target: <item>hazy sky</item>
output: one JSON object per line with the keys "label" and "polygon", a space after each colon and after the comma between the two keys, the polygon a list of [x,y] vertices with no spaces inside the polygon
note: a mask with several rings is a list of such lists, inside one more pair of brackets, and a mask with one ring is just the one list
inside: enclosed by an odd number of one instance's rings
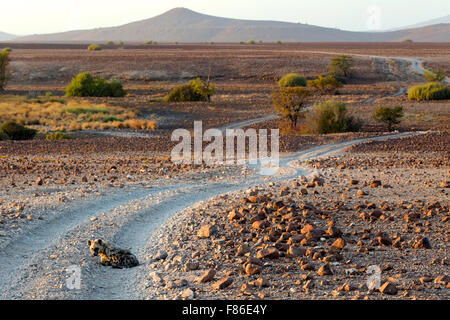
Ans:
{"label": "hazy sky", "polygon": [[86,29],[119,25],[152,17],[175,7],[184,7],[206,14],[243,19],[273,20],[305,23],[350,30],[385,29],[413,24],[450,14],[450,0],[288,0],[132,0],[79,0],[75,1],[59,0],[14,0],[12,1],[2,1],[0,16],[0,31],[21,35],[28,34],[58,32],[76,29]]}

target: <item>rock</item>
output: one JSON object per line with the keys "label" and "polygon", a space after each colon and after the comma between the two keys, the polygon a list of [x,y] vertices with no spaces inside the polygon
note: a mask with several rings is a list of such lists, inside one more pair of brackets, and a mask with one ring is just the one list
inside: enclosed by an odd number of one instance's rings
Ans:
{"label": "rock", "polygon": [[438,277],[434,279],[434,283],[441,283],[446,284],[450,283],[450,277],[446,275],[441,275],[443,276],[438,276]]}
{"label": "rock", "polygon": [[237,256],[243,256],[247,253],[251,251],[250,250],[248,246],[244,244],[242,245],[240,245],[237,250],[236,255]]}
{"label": "rock", "polygon": [[268,247],[270,248],[263,249],[257,252],[257,256],[255,256],[259,259],[275,259],[279,258],[279,250],[273,247]]}
{"label": "rock", "polygon": [[35,182],[37,186],[38,185],[40,186],[43,185],[43,179],[40,177],[38,177]]}
{"label": "rock", "polygon": [[319,268],[318,273],[320,276],[331,275],[334,273],[332,271],[329,264],[325,264],[323,265]]}
{"label": "rock", "polygon": [[260,274],[262,270],[262,268],[258,265],[250,263],[246,263],[245,265],[244,263],[244,268],[245,272],[247,275],[251,275]]}
{"label": "rock", "polygon": [[341,230],[336,227],[332,226],[331,226],[327,229],[326,234],[333,238],[341,236],[342,234]]}
{"label": "rock", "polygon": [[379,291],[384,294],[392,295],[396,295],[398,291],[398,290],[395,284],[389,281],[386,281],[379,289]]}
{"label": "rock", "polygon": [[306,249],[291,245],[287,251],[287,254],[294,257],[304,256],[306,252]]}
{"label": "rock", "polygon": [[444,181],[440,183],[440,187],[445,188],[450,188],[450,181]]}
{"label": "rock", "polygon": [[162,260],[166,259],[168,255],[166,251],[162,250],[159,250],[153,257],[154,260],[159,261],[157,260]]}
{"label": "rock", "polygon": [[270,285],[268,280],[262,277],[260,278],[259,278],[255,281],[255,285],[259,287],[260,288],[264,287],[268,287]]}
{"label": "rock", "polygon": [[182,299],[189,300],[193,299],[195,296],[194,290],[193,292],[190,288],[188,288],[184,290],[181,294]]}
{"label": "rock", "polygon": [[333,248],[341,250],[342,249],[345,247],[345,242],[342,238],[338,238],[332,245]]}
{"label": "rock", "polygon": [[268,225],[268,224],[267,220],[261,220],[253,222],[252,227],[253,228],[257,230],[261,230],[267,227]]}
{"label": "rock", "polygon": [[216,271],[213,269],[209,269],[201,276],[197,278],[197,282],[200,283],[205,283],[213,280],[214,276],[216,275]]}
{"label": "rock", "polygon": [[355,185],[359,184],[359,180],[351,179],[349,180],[351,181],[349,181],[351,185]]}
{"label": "rock", "polygon": [[370,186],[371,188],[375,188],[381,186],[382,184],[380,180],[374,180],[370,183]]}
{"label": "rock", "polygon": [[358,190],[357,193],[358,196],[362,196],[367,195],[369,194],[367,193],[366,192],[362,190]]}
{"label": "rock", "polygon": [[414,248],[419,249],[431,249],[431,245],[427,237],[421,237],[413,246]]}
{"label": "rock", "polygon": [[250,296],[254,295],[254,293],[251,289],[250,285],[246,283],[245,283],[241,286],[241,290],[244,295]]}
{"label": "rock", "polygon": [[393,243],[392,242],[388,237],[382,236],[378,236],[377,239],[378,243],[382,246],[389,246]]}
{"label": "rock", "polygon": [[229,213],[228,218],[230,220],[238,220],[242,218],[242,215],[238,212],[235,210],[233,210]]}
{"label": "rock", "polygon": [[199,263],[197,262],[187,262],[184,266],[184,270],[187,271],[197,270],[199,267]]}
{"label": "rock", "polygon": [[419,279],[422,284],[431,282],[434,280],[429,276],[424,276]]}
{"label": "rock", "polygon": [[212,225],[203,225],[199,230],[197,234],[199,238],[208,238],[217,233],[219,230],[218,226]]}
{"label": "rock", "polygon": [[150,275],[150,276],[155,283],[157,283],[162,284],[164,281],[161,276],[157,273],[156,272],[152,272]]}
{"label": "rock", "polygon": [[214,283],[213,285],[213,289],[217,290],[221,290],[230,286],[232,283],[233,282],[231,278],[227,277],[222,279],[221,279]]}

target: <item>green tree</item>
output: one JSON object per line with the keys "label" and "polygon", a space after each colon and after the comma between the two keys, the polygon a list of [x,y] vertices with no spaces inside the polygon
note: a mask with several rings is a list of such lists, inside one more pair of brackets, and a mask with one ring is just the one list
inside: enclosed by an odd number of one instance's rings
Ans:
{"label": "green tree", "polygon": [[403,106],[397,106],[393,108],[385,107],[378,107],[375,111],[372,116],[375,121],[383,123],[387,126],[388,131],[392,131],[392,129],[393,125],[398,124],[400,123],[400,119],[404,116],[403,111]]}
{"label": "green tree", "polygon": [[339,81],[333,76],[331,76],[323,77],[319,75],[318,79],[308,81],[308,85],[316,90],[320,93],[322,94],[331,93],[335,93],[338,88],[342,87],[342,83]]}
{"label": "green tree", "polygon": [[6,86],[8,79],[8,72],[7,68],[9,64],[10,59],[9,56],[10,51],[6,49],[5,49],[0,52],[0,92],[3,91],[5,86]]}
{"label": "green tree", "polygon": [[281,78],[278,83],[280,87],[304,87],[308,84],[307,83],[306,79],[302,76],[296,73],[289,73]]}
{"label": "green tree", "polygon": [[329,68],[331,74],[335,76],[341,76],[345,78],[349,78],[351,76],[354,63],[354,61],[352,57],[347,55],[339,55],[331,60]]}
{"label": "green tree", "polygon": [[309,90],[303,87],[281,87],[278,92],[273,93],[272,97],[274,106],[278,112],[280,117],[288,121],[291,127],[292,128],[296,128],[299,119],[306,106],[307,98],[312,94]]}

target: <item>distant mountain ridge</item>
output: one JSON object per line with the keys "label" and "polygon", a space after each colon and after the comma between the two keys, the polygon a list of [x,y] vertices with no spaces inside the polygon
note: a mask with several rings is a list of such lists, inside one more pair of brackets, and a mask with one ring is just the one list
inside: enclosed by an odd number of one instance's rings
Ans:
{"label": "distant mountain ridge", "polygon": [[392,28],[384,31],[396,31],[400,30],[418,28],[435,25],[442,24],[450,24],[450,14],[446,16],[429,20],[419,23],[411,25],[401,27],[397,28]]}
{"label": "distant mountain ridge", "polygon": [[0,31],[0,41],[5,41],[13,39],[17,37],[17,36],[3,32]]}
{"label": "distant mountain ridge", "polygon": [[151,40],[162,42],[236,42],[250,40],[269,42],[280,41],[289,42],[385,42],[402,41],[408,39],[421,42],[450,42],[450,24],[444,24],[411,29],[387,32],[356,32],[296,23],[272,21],[245,20],[217,17],[199,13],[183,8],[176,8],[167,12],[149,19],[126,24],[121,26],[86,30],[81,30],[59,33],[27,36],[13,39],[18,42],[63,42],[98,41],[116,41],[120,40],[134,42],[140,42]]}

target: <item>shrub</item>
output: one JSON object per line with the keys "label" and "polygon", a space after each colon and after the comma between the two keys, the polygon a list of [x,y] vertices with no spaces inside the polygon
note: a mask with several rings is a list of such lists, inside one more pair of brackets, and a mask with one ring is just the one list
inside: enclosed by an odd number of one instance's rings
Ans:
{"label": "shrub", "polygon": [[118,121],[122,122],[125,120],[116,117],[114,116],[108,116],[110,117],[106,117],[101,121],[104,123]]}
{"label": "shrub", "polygon": [[446,78],[446,74],[442,70],[436,69],[435,70],[429,71],[430,70],[425,70],[424,75],[426,79],[430,82],[443,82]]}
{"label": "shrub", "polygon": [[0,141],[10,140],[10,137],[5,133],[0,131]]}
{"label": "shrub", "polygon": [[272,94],[273,103],[281,118],[287,120],[290,124],[291,128],[295,128],[303,110],[306,106],[306,100],[312,93],[305,88],[299,87],[281,87],[278,92]]}
{"label": "shrub", "polygon": [[158,43],[156,41],[150,40],[145,42],[144,43],[144,44],[151,45],[155,45]]}
{"label": "shrub", "polygon": [[123,46],[124,44],[125,43],[121,40],[120,39],[117,43],[119,46]]}
{"label": "shrub", "polygon": [[312,112],[308,114],[306,121],[306,131],[317,134],[323,134],[343,132],[349,132],[358,131],[360,128],[360,123],[352,117],[347,115],[347,108],[345,104],[341,102],[328,101],[323,103],[315,104],[313,107]]}
{"label": "shrub", "polygon": [[353,67],[354,61],[352,57],[347,55],[339,55],[331,60],[329,68],[330,72],[333,76],[341,76],[345,78],[349,78],[351,76]]}
{"label": "shrub", "polygon": [[308,84],[307,83],[306,79],[298,74],[294,73],[291,73],[284,76],[280,79],[278,83],[280,87],[304,87]]}
{"label": "shrub", "polygon": [[215,91],[214,84],[209,83],[209,80],[206,84],[198,78],[191,81],[187,84],[182,85],[175,88],[165,97],[166,101],[171,102],[194,101],[210,101],[210,97],[214,94]]}
{"label": "shrub", "polygon": [[3,91],[5,86],[6,86],[8,78],[7,68],[9,64],[10,59],[9,56],[10,51],[6,50],[8,49],[3,49],[0,53],[0,92]]}
{"label": "shrub", "polygon": [[325,77],[319,76],[317,79],[308,81],[308,85],[318,91],[322,94],[331,93],[335,93],[338,88],[342,87],[342,83],[335,78],[334,76],[329,76]]}
{"label": "shrub", "polygon": [[22,125],[12,121],[5,121],[0,127],[0,132],[7,135],[11,140],[26,140],[33,139],[37,132],[37,130],[25,127]]}
{"label": "shrub", "polygon": [[275,44],[281,44],[283,43],[279,40],[275,42],[277,43]]}
{"label": "shrub", "polygon": [[65,108],[63,112],[65,112],[77,115],[84,114],[95,114],[102,113],[107,114],[110,112],[106,109],[100,108],[92,108],[74,107],[68,107],[70,108]]}
{"label": "shrub", "polygon": [[393,108],[385,107],[378,107],[375,111],[372,116],[375,121],[384,123],[387,127],[388,131],[392,131],[392,126],[396,124],[400,123],[400,118],[402,118],[404,114],[403,113],[403,106],[398,106]]}
{"label": "shrub", "polygon": [[108,41],[107,40],[106,45],[111,46],[115,45],[114,44],[114,42],[112,41]]}
{"label": "shrub", "polygon": [[105,80],[101,78],[93,78],[91,74],[87,73],[79,73],[76,77],[72,79],[71,83],[66,89],[66,96],[79,97],[122,97],[126,95],[126,91],[123,89],[122,85],[119,81],[115,80],[111,81],[110,83]]}
{"label": "shrub", "polygon": [[69,134],[62,132],[54,132],[56,133],[51,133],[46,135],[46,140],[61,140],[72,139],[72,138]]}
{"label": "shrub", "polygon": [[6,47],[2,50],[7,52],[9,53],[13,51],[12,50],[10,47]]}
{"label": "shrub", "polygon": [[96,44],[92,44],[88,46],[88,51],[98,51],[102,50],[102,47],[100,45]]}
{"label": "shrub", "polygon": [[247,44],[254,44],[257,43],[253,40],[249,40],[248,39]]}
{"label": "shrub", "polygon": [[450,90],[447,86],[437,82],[431,82],[423,85],[418,85],[411,87],[408,93],[408,98],[411,100],[423,101],[434,100],[443,100],[450,99]]}

